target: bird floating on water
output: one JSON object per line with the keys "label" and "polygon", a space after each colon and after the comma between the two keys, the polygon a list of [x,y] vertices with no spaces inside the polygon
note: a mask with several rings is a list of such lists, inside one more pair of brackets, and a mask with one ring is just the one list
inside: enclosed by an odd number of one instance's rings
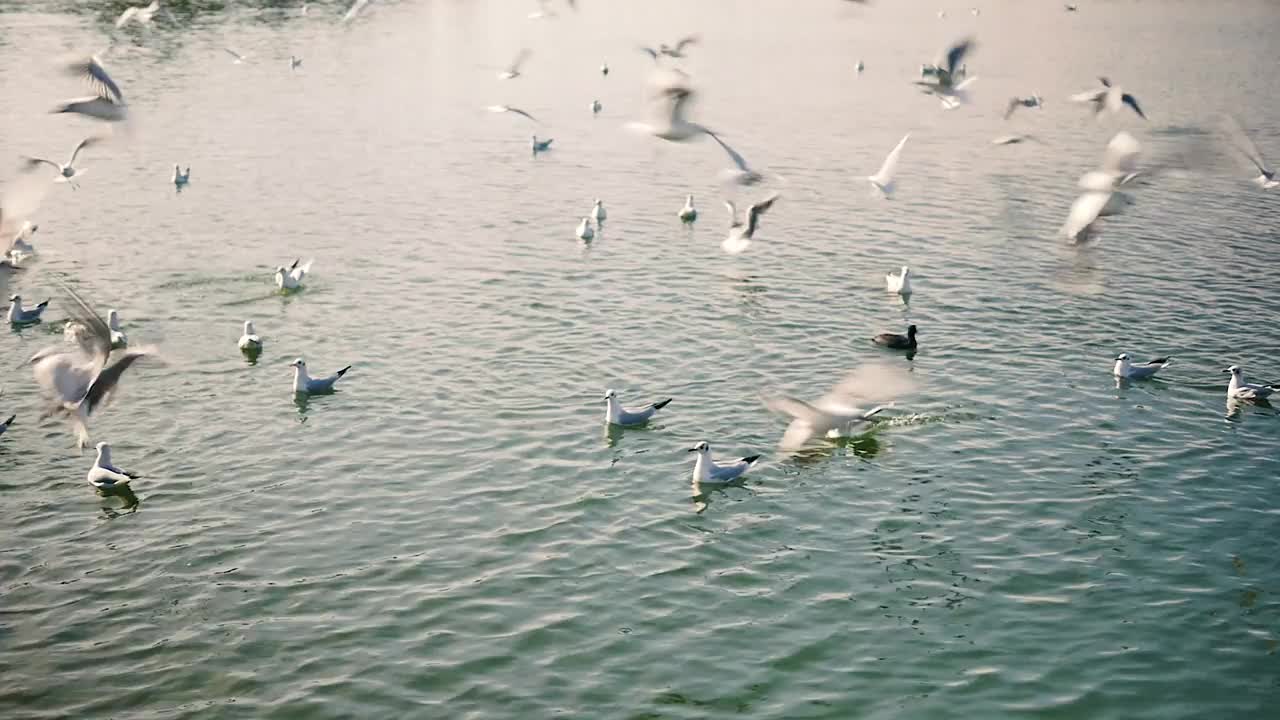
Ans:
{"label": "bird floating on water", "polygon": [[589,241],[593,239],[595,235],[595,231],[591,227],[589,217],[583,217],[576,229],[575,233],[577,238],[583,241]]}
{"label": "bird floating on water", "polygon": [[1228,400],[1251,400],[1256,401],[1265,400],[1280,389],[1280,384],[1265,385],[1246,382],[1240,366],[1234,365],[1223,371],[1231,374],[1227,392]]}
{"label": "bird floating on water", "polygon": [[873,192],[878,191],[879,195],[885,198],[891,197],[896,187],[896,182],[895,178],[900,156],[905,145],[911,134],[907,133],[891,151],[886,157],[877,173],[867,177]]}
{"label": "bird floating on water", "polygon": [[303,59],[292,55],[290,57],[290,69],[295,70],[303,64]]}
{"label": "bird floating on water", "polygon": [[594,201],[593,207],[591,215],[597,226],[602,224],[607,218],[607,213],[601,200],[597,198]]}
{"label": "bird floating on water", "polygon": [[244,353],[253,353],[260,352],[263,347],[263,343],[260,337],[256,333],[253,321],[245,320],[243,327],[243,333],[238,342],[238,349]]}
{"label": "bird floating on water", "polygon": [[114,309],[108,310],[107,323],[110,333],[111,349],[118,349],[128,346],[128,338],[122,330],[118,312]]}
{"label": "bird floating on water", "polygon": [[598,99],[594,99],[590,106],[593,116],[598,114],[602,109],[602,105]]}
{"label": "bird floating on water", "polygon": [[275,276],[275,281],[279,290],[291,290],[300,287],[302,281],[309,271],[311,266],[314,261],[310,260],[303,265],[299,266],[299,259],[295,259],[292,265],[287,269],[281,266],[276,269]]}
{"label": "bird floating on water", "polygon": [[1173,360],[1169,357],[1163,357],[1136,364],[1132,363],[1130,356],[1126,353],[1121,353],[1116,357],[1112,375],[1121,379],[1138,380],[1152,378],[1161,370],[1168,366]]}
{"label": "bird floating on water", "polygon": [[604,397],[606,404],[606,423],[623,426],[640,425],[652,418],[656,412],[668,405],[673,399],[669,398],[637,408],[629,409],[623,407],[617,399],[615,391],[609,388],[605,393]]}
{"label": "bird floating on water", "polygon": [[349,365],[341,369],[334,374],[325,378],[312,378],[308,375],[306,364],[302,358],[297,358],[290,366],[294,368],[293,390],[295,394],[300,393],[306,394],[327,392],[332,390],[337,381],[353,367]]}
{"label": "bird floating on water", "polygon": [[745,215],[745,222],[739,220],[735,204],[731,201],[725,201],[725,205],[730,215],[731,223],[729,234],[722,243],[722,249],[728,254],[739,254],[743,252],[750,246],[755,232],[758,227],[760,216],[767,212],[779,197],[779,193],[774,193],[765,200],[753,204],[749,206]]}
{"label": "bird floating on water", "polygon": [[534,155],[537,155],[538,153],[545,152],[550,150],[553,139],[549,138],[545,140],[539,140],[536,135],[533,135],[531,141],[531,148]]}
{"label": "bird floating on water", "polygon": [[684,224],[693,223],[698,218],[698,213],[694,206],[693,194],[687,195],[685,204],[677,214],[677,216]]}
{"label": "bird floating on water", "polygon": [[738,479],[754,466],[761,456],[756,455],[728,460],[718,463],[712,459],[708,442],[703,441],[688,449],[688,452],[696,452],[697,456],[693,472],[693,483],[698,484],[725,484],[730,483]]}
{"label": "bird floating on water", "polygon": [[109,122],[121,122],[127,118],[127,108],[123,93],[95,55],[86,59],[74,61],[65,67],[68,73],[85,77],[98,94],[87,97],[68,100],[53,109],[51,113],[74,113]]}
{"label": "bird floating on water", "polygon": [[87,483],[100,490],[109,490],[121,486],[125,486],[135,479],[140,479],[140,475],[117,468],[111,463],[111,449],[109,444],[105,442],[99,442],[96,446],[97,455],[93,464],[87,474]]}
{"label": "bird floating on water", "polygon": [[913,324],[908,326],[906,335],[891,333],[882,333],[871,339],[875,344],[892,349],[913,350],[917,348],[917,326]]}
{"label": "bird floating on water", "polygon": [[58,170],[58,176],[54,181],[67,183],[74,189],[78,188],[74,179],[86,173],[88,169],[82,168],[75,168],[74,164],[80,152],[85,148],[98,142],[101,138],[91,137],[82,140],[74,149],[68,161],[64,164],[41,158],[29,157],[24,160],[30,169],[41,164],[46,164]]}
{"label": "bird floating on water", "polygon": [[1118,112],[1127,104],[1138,116],[1145,120],[1147,119],[1134,96],[1113,85],[1107,77],[1098,77],[1102,87],[1097,89],[1075,94],[1070,98],[1073,102],[1092,105],[1096,117],[1104,110],[1114,113]]}
{"label": "bird floating on water", "polygon": [[40,320],[42,314],[49,304],[49,300],[43,301],[33,307],[25,310],[22,305],[22,299],[20,295],[14,294],[9,298],[10,304],[7,317],[9,323],[17,325],[34,323]]}
{"label": "bird floating on water", "polygon": [[609,67],[606,61],[600,67],[600,71],[603,77],[609,75]]}
{"label": "bird floating on water", "polygon": [[908,266],[902,266],[899,274],[888,273],[885,277],[888,292],[895,293],[906,296],[912,294],[912,288],[910,280],[910,270]]}
{"label": "bird floating on water", "polygon": [[187,168],[186,173],[182,172],[178,164],[175,164],[172,179],[173,184],[180,189],[188,184],[190,176],[190,167]]}

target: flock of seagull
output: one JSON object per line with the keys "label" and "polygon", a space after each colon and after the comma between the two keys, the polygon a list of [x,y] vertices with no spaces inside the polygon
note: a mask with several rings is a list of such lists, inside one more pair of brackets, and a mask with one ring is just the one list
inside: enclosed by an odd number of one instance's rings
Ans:
{"label": "flock of seagull", "polygon": [[[28,362],[48,403],[40,418],[61,415],[71,422],[81,449],[89,440],[89,418],[107,404],[125,372],[138,361],[156,357],[155,347],[130,347],[115,309],[103,316],[66,282],[58,279],[67,313],[63,342],[40,350]],[[778,448],[794,452],[816,438],[850,437],[866,430],[880,413],[911,388],[911,380],[892,368],[877,366],[857,369],[823,397],[811,402],[787,396],[763,397],[766,408],[791,419]],[[696,34],[668,43],[637,48],[656,64],[649,82],[650,119],[626,124],[629,129],[664,142],[681,143],[709,136],[725,153],[732,165],[720,174],[724,184],[751,187],[768,180],[714,130],[687,117],[695,92],[689,75],[669,62],[682,59],[700,42]],[[82,153],[110,136],[104,135],[82,139],[65,163],[37,157],[24,157],[19,174],[0,194],[0,236],[12,238],[0,262],[0,289],[36,253],[31,241],[39,226],[30,221],[48,184],[65,183],[75,190],[86,169],[76,164]],[[1100,234],[1102,219],[1118,214],[1133,201],[1123,190],[1145,173],[1137,164],[1142,148],[1133,136],[1121,130],[1107,144],[1101,165],[1079,179],[1081,193],[1072,205],[1060,234],[1073,243],[1085,243]],[[127,125],[129,112],[124,93],[96,55],[65,63],[66,71],[84,78],[95,94],[62,102],[51,111],[80,115],[108,125]],[[914,85],[951,112],[969,104],[974,81],[964,62],[977,46],[970,38],[947,47],[936,63],[925,63]],[[732,201],[725,201],[731,222],[721,250],[734,256],[749,250],[763,217],[782,196],[775,191],[740,212]],[[715,461],[705,440],[688,449],[697,454],[693,471],[694,485],[736,482],[760,461],[761,455]],[[1130,111],[1146,120],[1137,98],[1104,76],[1099,87],[1073,95],[1070,100],[1090,107],[1094,114]],[[1280,184],[1272,170],[1237,121],[1228,117],[1223,126],[1230,145],[1258,169],[1253,182],[1264,191]],[[110,445],[101,441],[86,480],[101,492],[124,490],[139,476],[113,466]],[[605,392],[605,425],[626,427],[647,424],[671,399],[626,409],[611,388]],[[909,139],[909,132],[892,148],[877,171],[865,178],[872,194],[885,198],[892,197],[899,160]],[[1116,357],[1112,373],[1120,382],[1151,379],[1172,362],[1167,356],[1139,363],[1123,352]],[[350,364],[324,378],[311,378],[303,358],[293,361],[293,393],[329,393],[351,368]],[[1228,401],[1265,402],[1280,386],[1247,382],[1240,367],[1232,365],[1227,390]],[[313,264],[299,260],[275,268],[274,281],[281,294],[300,289]],[[18,326],[40,323],[50,300],[27,308],[17,293],[9,297],[8,323]],[[597,198],[574,232],[579,241],[590,243],[608,216],[602,200]],[[913,354],[917,348],[917,327],[910,324],[905,334],[883,333],[871,339],[876,345]],[[161,12],[173,19],[157,0],[148,5],[126,8],[114,26],[150,23]],[[246,320],[236,347],[253,361],[265,346],[252,320]],[[913,293],[910,267],[885,275],[886,291],[908,297]],[[523,48],[496,76],[505,82],[520,78],[531,51]],[[1044,108],[1042,97],[1010,97],[1004,113],[1005,120],[1021,108]],[[676,215],[683,224],[699,220],[692,193]],[[511,114],[538,123],[537,118],[522,109],[505,104],[488,106],[490,112]],[[340,22],[351,22],[368,9],[372,0],[355,0]],[[557,17],[550,0],[540,0],[530,19],[539,20]],[[190,171],[175,164],[171,181],[179,191],[190,183]],[[553,140],[532,135],[532,154],[550,152]],[[1028,135],[1007,135],[992,142],[1004,145],[1035,139]],[[0,436],[10,430],[17,417],[12,415],[0,425]],[[290,70],[297,70],[302,60],[290,55]],[[227,48],[236,64],[247,57]],[[55,171],[53,178],[38,173],[43,166]],[[592,100],[591,113],[600,113],[601,102]],[[603,78],[611,73],[607,62],[599,67]],[[302,15],[310,11],[305,1],[297,8]],[[855,71],[862,74],[866,65],[859,59]]]}

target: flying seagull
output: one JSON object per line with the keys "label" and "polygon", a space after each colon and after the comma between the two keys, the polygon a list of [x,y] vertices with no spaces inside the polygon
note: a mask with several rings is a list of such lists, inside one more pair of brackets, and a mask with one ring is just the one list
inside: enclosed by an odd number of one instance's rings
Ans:
{"label": "flying seagull", "polygon": [[1115,211],[1117,204],[1113,199],[1119,187],[1136,175],[1136,162],[1142,148],[1133,136],[1122,131],[1108,143],[1101,168],[1083,175],[1077,185],[1084,191],[1075,201],[1060,232],[1072,242],[1083,242],[1094,236],[1098,231],[1097,222],[1100,217]]}
{"label": "flying seagull", "polygon": [[1273,188],[1280,185],[1280,181],[1275,179],[1276,171],[1268,165],[1256,146],[1245,132],[1240,124],[1235,118],[1227,116],[1225,123],[1228,140],[1236,150],[1252,163],[1256,167],[1260,174],[1251,181],[1264,190]]}
{"label": "flying seagull", "polygon": [[870,365],[853,370],[819,399],[809,402],[785,395],[765,395],[763,401],[770,410],[787,416],[792,419],[779,444],[780,450],[786,452],[798,450],[814,438],[834,438],[849,437],[865,429],[873,417],[888,407],[893,399],[914,390],[915,383],[906,371],[879,365]]}
{"label": "flying seagull", "polygon": [[241,54],[236,51],[229,48],[224,48],[224,52],[230,55],[233,59],[231,64],[241,64],[247,61],[247,56]]}
{"label": "flying seagull", "polygon": [[1104,109],[1113,113],[1120,111],[1126,104],[1140,117],[1145,120],[1147,119],[1134,96],[1113,85],[1107,77],[1098,77],[1102,87],[1096,89],[1075,94],[1070,99],[1074,102],[1085,104],[1092,104],[1095,116],[1098,116]]}
{"label": "flying seagull", "polygon": [[42,164],[46,164],[57,170],[59,175],[54,182],[67,182],[74,190],[78,187],[73,179],[87,172],[84,168],[78,169],[73,166],[79,154],[85,148],[97,142],[100,138],[90,137],[82,140],[74,149],[68,161],[64,164],[41,158],[29,157],[25,159],[29,169]]}
{"label": "flying seagull", "polygon": [[749,206],[745,215],[745,223],[738,218],[736,207],[732,201],[726,201],[725,205],[730,215],[731,223],[729,234],[722,243],[722,249],[728,254],[739,254],[745,251],[750,245],[759,223],[760,216],[767,212],[779,197],[779,193],[774,193],[765,200],[753,204]]}
{"label": "flying seagull", "polygon": [[886,157],[877,173],[866,178],[872,186],[873,192],[878,191],[881,196],[886,198],[891,197],[896,186],[895,177],[901,153],[910,135],[908,132],[899,142]]}
{"label": "flying seagull", "polygon": [[531,51],[526,48],[521,50],[517,55],[513,62],[504,70],[498,74],[498,78],[506,80],[517,78],[521,75],[520,67],[527,58],[531,55]]}
{"label": "flying seagull", "polygon": [[690,104],[696,95],[688,80],[688,76],[678,71],[657,72],[650,78],[650,112],[653,123],[627,123],[629,129],[673,142],[684,142],[712,132],[706,127],[688,120],[686,116]]}
{"label": "flying seagull", "polygon": [[1010,98],[1003,117],[1007,120],[1019,107],[1036,108],[1043,108],[1043,102],[1041,97],[1037,93],[1027,97],[1014,97]]}
{"label": "flying seagull", "polygon": [[974,48],[975,44],[971,39],[965,39],[952,46],[946,51],[944,60],[934,67],[931,78],[914,82],[926,93],[937,96],[945,109],[955,109],[967,101],[966,87],[978,79],[964,77],[965,73],[962,62],[966,55]]}
{"label": "flying seagull", "polygon": [[112,79],[95,55],[86,59],[74,61],[66,66],[66,71],[70,74],[84,76],[97,93],[92,96],[67,100],[53,109],[52,113],[75,113],[110,122],[119,122],[125,120],[127,116],[125,99],[117,83]]}
{"label": "flying seagull", "polygon": [[496,113],[513,113],[524,117],[536,123],[541,122],[525,111],[518,108],[506,105],[492,105],[487,108],[489,112]]}

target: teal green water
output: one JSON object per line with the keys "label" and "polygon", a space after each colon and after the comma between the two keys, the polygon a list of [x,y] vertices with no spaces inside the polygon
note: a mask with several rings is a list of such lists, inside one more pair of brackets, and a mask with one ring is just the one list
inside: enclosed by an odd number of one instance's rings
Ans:
{"label": "teal green water", "polygon": [[[1270,3],[1086,3],[1072,16],[1053,3],[969,4],[584,0],[554,21],[528,22],[536,2],[387,1],[345,30],[336,4],[312,3],[309,15],[232,8],[125,35],[105,58],[134,107],[134,135],[86,151],[81,188],[53,187],[38,216],[37,261],[11,285],[29,298],[55,297],[46,324],[0,335],[1,412],[20,419],[0,440],[0,715],[5,717],[486,718],[1263,718],[1280,702],[1279,416],[1273,407],[1226,407],[1224,367],[1237,363],[1258,380],[1279,381],[1277,195],[1258,192],[1213,144],[1214,113],[1231,108],[1272,156],[1280,156],[1272,37],[1280,10]],[[119,309],[132,342],[158,344],[167,364],[130,370],[118,399],[91,426],[136,473],[136,505],[94,494],[65,425],[38,422],[39,399],[24,359],[60,337],[56,273],[68,273],[94,303]],[[57,3],[0,4],[0,155],[63,155],[95,126],[45,111],[84,88],[50,64],[57,52],[103,48],[114,6],[86,16]],[[621,129],[640,114],[649,60],[632,47],[703,33],[686,66],[704,92],[695,112],[754,163],[787,178],[749,253],[723,255],[722,154],[712,144],[658,145]],[[773,452],[786,424],[759,403],[765,389],[815,398],[847,370],[881,361],[909,370],[918,385],[869,436],[787,457]],[[1121,127],[1139,137],[1147,164],[1197,166],[1159,176],[1084,250],[1055,238],[1082,174]],[[906,84],[949,41],[974,34],[975,105],[946,113]],[[719,455],[766,454],[741,487],[691,488],[688,446],[705,438]],[[1124,116],[1097,122],[1065,99],[1106,73],[1139,97],[1151,121]],[[627,400],[676,398],[648,428],[606,433],[600,394],[609,386]],[[354,364],[335,395],[294,403],[288,363],[300,355],[319,373]],[[1117,388],[1109,370],[1116,352],[1176,358],[1158,381]],[[908,130],[896,198],[879,203],[861,181]],[[531,159],[527,122],[482,111],[490,103],[513,103],[542,118],[555,150]],[[273,295],[270,270],[298,256],[316,259],[305,292]],[[873,348],[869,336],[917,322],[922,350],[911,360]],[[603,233],[587,248],[572,233],[596,196],[610,209]],[[884,293],[882,275],[908,263],[918,276],[909,306]],[[234,348],[243,319],[255,319],[267,351],[249,366]],[[534,49],[522,78],[503,83],[493,73],[524,46]],[[1047,106],[1000,120],[1007,97],[1035,92]],[[673,217],[690,192],[703,214],[690,230]],[[994,136],[1031,131],[1044,143],[992,148]],[[178,195],[168,181],[173,163],[192,166],[192,184]],[[222,47],[251,56],[232,66]]]}

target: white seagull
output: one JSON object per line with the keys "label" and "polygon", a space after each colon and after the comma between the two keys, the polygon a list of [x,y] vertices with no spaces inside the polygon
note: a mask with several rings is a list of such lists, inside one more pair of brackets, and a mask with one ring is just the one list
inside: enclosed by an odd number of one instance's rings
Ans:
{"label": "white seagull", "polygon": [[113,350],[123,348],[128,345],[128,338],[122,330],[118,312],[114,309],[109,309],[107,319],[108,328],[110,331],[110,336],[111,346]]}
{"label": "white seagull", "polygon": [[1234,365],[1223,371],[1232,375],[1227,391],[1228,400],[1265,400],[1274,393],[1280,390],[1280,384],[1263,385],[1245,382],[1241,367]]}
{"label": "white seagull", "polygon": [[915,383],[910,374],[894,367],[879,365],[868,365],[852,371],[818,400],[810,403],[785,395],[765,395],[762,400],[769,409],[789,417],[791,421],[779,444],[780,450],[787,452],[798,450],[814,438],[835,438],[850,437],[864,431],[873,417],[892,405],[891,399],[915,390]]}
{"label": "white seagull", "polygon": [[87,480],[89,484],[100,490],[109,490],[121,486],[127,485],[134,479],[139,479],[140,475],[122,470],[111,464],[111,449],[109,444],[105,442],[100,442],[96,444],[97,455],[93,465],[87,473]]}
{"label": "white seagull", "polygon": [[901,269],[900,273],[896,275],[892,273],[886,274],[885,278],[888,292],[895,293],[906,296],[912,294],[912,288],[910,280],[910,271],[909,267],[904,265]]}
{"label": "white seagull", "polygon": [[606,402],[606,424],[625,426],[638,425],[643,424],[653,417],[655,413],[670,403],[673,399],[669,398],[637,408],[629,409],[623,407],[618,401],[614,390],[608,389],[605,393],[604,398]]}
{"label": "white seagull", "polygon": [[1041,97],[1037,93],[1029,97],[1011,97],[1008,103],[1003,117],[1007,120],[1019,107],[1036,108],[1043,109],[1043,102]]}
{"label": "white seagull", "polygon": [[302,281],[309,271],[314,260],[310,260],[299,267],[299,260],[295,260],[291,266],[287,269],[282,266],[278,267],[275,272],[275,281],[279,289],[284,290],[291,290],[300,287]]}
{"label": "white seagull", "polygon": [[1112,375],[1121,379],[1138,380],[1152,378],[1161,370],[1169,365],[1173,359],[1169,357],[1157,358],[1144,363],[1132,364],[1130,356],[1126,353],[1121,353],[1116,357]]}
{"label": "white seagull", "polygon": [[1108,144],[1101,169],[1085,173],[1077,185],[1084,191],[1072,205],[1068,217],[1061,230],[1061,234],[1073,242],[1083,242],[1094,236],[1098,229],[1096,224],[1099,218],[1116,210],[1117,202],[1113,200],[1119,187],[1136,175],[1136,161],[1141,151],[1141,146],[1133,136],[1121,130]]}
{"label": "white seagull", "polygon": [[182,172],[179,165],[175,164],[172,178],[172,182],[179,189],[188,184],[190,175],[190,167],[188,167],[185,173]]}
{"label": "white seagull", "polygon": [[87,97],[68,100],[53,109],[52,113],[74,113],[110,122],[124,121],[127,117],[126,102],[119,87],[106,71],[96,56],[73,62],[66,66],[67,73],[84,76],[95,90],[97,94]]}
{"label": "white seagull", "polygon": [[253,321],[245,320],[243,328],[243,333],[238,342],[238,347],[241,352],[246,353],[253,353],[261,351],[263,347],[263,343],[260,337],[256,333]]}
{"label": "white seagull", "polygon": [[873,193],[877,191],[883,197],[887,198],[891,197],[896,186],[895,177],[901,153],[911,133],[907,133],[886,157],[878,172],[874,175],[868,176],[867,180],[871,183]]}
{"label": "white seagull", "polygon": [[687,76],[677,71],[656,73],[650,80],[651,87],[650,100],[652,123],[631,122],[626,125],[629,129],[654,136],[660,139],[676,142],[683,142],[711,132],[706,127],[688,120],[686,116],[689,104],[695,96],[695,91],[687,84]]}
{"label": "white seagull", "polygon": [[159,0],[153,0],[150,4],[144,7],[138,6],[132,6],[125,9],[118,18],[115,23],[115,27],[118,29],[131,21],[135,21],[141,25],[145,25],[149,23],[155,14],[160,8]]}
{"label": "white seagull", "polygon": [[765,200],[750,205],[746,213],[745,222],[739,220],[736,207],[732,201],[726,201],[725,205],[730,215],[731,223],[729,234],[722,243],[722,249],[728,254],[739,254],[745,251],[750,245],[759,222],[759,217],[770,209],[772,205],[779,197],[779,193],[775,193]]}
{"label": "white seagull", "polygon": [[526,48],[520,50],[513,62],[502,71],[498,73],[498,78],[505,80],[515,79],[521,75],[520,67],[531,54],[530,50]]}
{"label": "white seagull", "polygon": [[760,455],[738,458],[718,463],[712,459],[708,443],[701,441],[687,451],[698,453],[693,471],[693,483],[698,484],[726,484],[735,481],[755,465],[759,461]]}
{"label": "white seagull", "polygon": [[34,323],[40,320],[42,314],[49,304],[49,300],[46,300],[29,309],[22,308],[22,299],[20,295],[15,294],[9,298],[10,304],[7,317],[9,323],[18,325]]}
{"label": "white seagull", "polygon": [[698,218],[698,213],[694,206],[693,194],[687,195],[685,204],[677,214],[677,217],[684,223],[693,223]]}
{"label": "white seagull", "polygon": [[301,357],[289,365],[294,368],[293,392],[298,393],[324,393],[332,390],[336,382],[341,378],[351,369],[350,365],[341,369],[334,374],[325,378],[315,379],[308,375],[305,362]]}
{"label": "white seagull", "polygon": [[597,198],[594,201],[593,207],[591,215],[597,226],[601,225],[607,218],[607,213],[603,205],[601,200]]}
{"label": "white seagull", "polygon": [[1268,165],[1256,146],[1244,131],[1239,121],[1227,115],[1226,124],[1228,139],[1232,146],[1256,167],[1260,174],[1252,179],[1253,183],[1265,190],[1273,188],[1280,184],[1280,180],[1275,179],[1276,171]]}
{"label": "white seagull", "polygon": [[1098,77],[1102,87],[1097,89],[1074,94],[1070,99],[1074,102],[1092,105],[1096,117],[1105,109],[1113,113],[1119,112],[1126,104],[1140,117],[1145,120],[1147,119],[1134,96],[1124,92],[1117,86],[1113,86],[1109,79],[1105,77]]}
{"label": "white seagull", "polygon": [[115,360],[111,362],[111,329],[81,297],[68,287],[63,286],[72,320],[88,328],[88,335],[82,342],[72,345],[63,344],[46,348],[36,353],[30,360],[35,378],[52,402],[44,416],[62,412],[70,418],[77,433],[79,447],[83,448],[88,441],[87,423],[93,412],[109,401],[124,372],[138,360],[154,354],[154,348],[129,349],[116,354]]}
{"label": "white seagull", "polygon": [[31,157],[25,159],[29,169],[42,164],[47,164],[59,172],[55,182],[66,182],[74,189],[78,188],[73,179],[88,171],[83,168],[75,168],[74,164],[80,151],[100,140],[96,137],[90,137],[84,139],[76,146],[67,162],[62,164],[47,159]]}
{"label": "white seagull", "polygon": [[577,238],[583,241],[589,241],[593,239],[595,235],[595,233],[590,224],[590,217],[583,217],[575,232]]}
{"label": "white seagull", "polygon": [[24,222],[12,239],[10,246],[6,254],[10,259],[16,262],[20,261],[26,257],[35,253],[34,247],[29,241],[33,235],[38,229],[38,225],[31,223],[29,220]]}

